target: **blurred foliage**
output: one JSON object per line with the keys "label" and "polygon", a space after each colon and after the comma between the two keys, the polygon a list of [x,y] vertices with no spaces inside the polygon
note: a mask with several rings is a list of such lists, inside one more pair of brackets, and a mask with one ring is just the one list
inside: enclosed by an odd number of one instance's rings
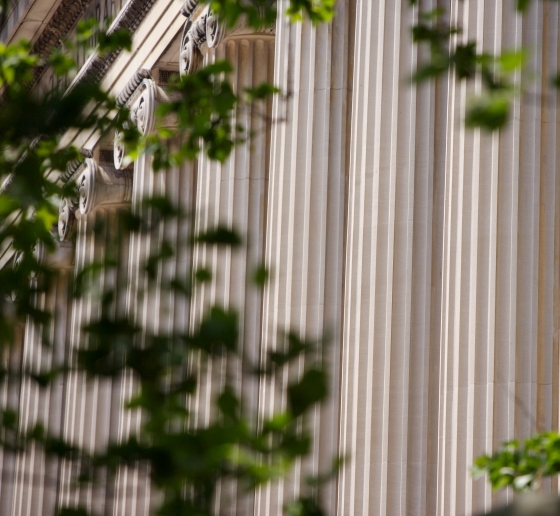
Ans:
{"label": "blurred foliage", "polygon": [[[143,466],[162,497],[152,513],[159,516],[214,515],[216,490],[225,482],[234,481],[245,491],[288,475],[295,464],[311,450],[312,442],[307,415],[328,396],[326,368],[323,359],[323,342],[309,342],[296,333],[280,334],[277,347],[253,364],[241,352],[244,346],[239,333],[240,314],[231,308],[210,306],[198,324],[188,330],[153,331],[140,326],[133,315],[116,310],[116,301],[129,286],[123,283],[99,288],[99,275],[119,270],[119,244],[123,239],[159,236],[163,221],[177,223],[192,216],[163,195],[144,199],[135,210],[120,209],[116,225],[97,219],[93,233],[107,236],[104,257],[75,271],[71,284],[71,299],[96,299],[100,312],[80,330],[88,346],[76,348],[67,362],[38,370],[12,370],[7,360],[1,361],[0,382],[24,376],[43,389],[68,374],[84,374],[90,379],[118,379],[132,374],[138,388],[125,407],[142,412],[140,431],[93,454],[40,425],[23,428],[18,412],[8,405],[0,409],[0,445],[8,452],[19,453],[32,444],[49,456],[75,463],[75,487],[113,481],[119,468]],[[0,45],[0,250],[13,256],[0,270],[0,351],[5,358],[24,322],[40,327],[46,349],[68,344],[49,339],[52,314],[36,300],[49,292],[58,275],[41,256],[55,250],[58,237],[53,230],[61,199],[78,197],[75,183],[61,181],[70,165],[85,161],[79,149],[62,142],[64,135],[86,130],[104,134],[118,132],[131,162],[146,153],[153,157],[154,168],[164,174],[170,168],[204,153],[211,159],[225,161],[235,145],[249,138],[242,128],[232,125],[232,114],[237,107],[265,101],[279,90],[266,84],[236,94],[230,85],[231,64],[217,62],[170,84],[170,102],[158,105],[156,130],[144,138],[130,121],[130,113],[95,83],[79,83],[66,92],[56,89],[42,94],[29,93],[36,66],[48,66],[56,77],[72,78],[78,70],[71,51],[107,52],[132,46],[130,35],[124,31],[110,32],[89,19],[79,22],[74,38],[65,40],[44,59],[32,54],[28,41]],[[281,411],[267,416],[255,413],[238,390],[236,382],[241,370],[258,382],[269,381],[287,401]],[[210,0],[212,7],[232,25],[239,16],[246,16],[253,26],[275,21],[275,2]],[[286,512],[303,516],[324,514],[319,502],[321,486],[336,475],[340,461],[335,459],[332,470],[307,479],[298,500],[287,500]],[[212,363],[227,365],[218,383],[208,423],[193,423],[193,400]],[[162,278],[158,274],[162,264],[178,256],[177,246],[164,240],[139,265],[146,284],[138,293],[139,299],[150,294]],[[180,245],[228,248],[233,252],[243,241],[233,228],[217,226]],[[331,19],[335,0],[291,0],[287,11],[293,20],[306,16],[314,22]],[[162,287],[188,300],[197,284],[212,281],[212,271],[201,269],[161,280]],[[254,288],[264,288],[270,272],[260,264],[254,264]],[[59,507],[60,516],[87,516],[89,511],[83,507]],[[95,40],[96,49],[87,48]]]}
{"label": "blurred foliage", "polygon": [[[523,93],[524,85],[522,81],[529,52],[526,48],[505,49],[499,54],[494,55],[480,50],[482,42],[466,38],[461,27],[450,22],[444,9],[423,10],[421,1],[411,0],[410,4],[418,10],[417,22],[411,27],[413,41],[427,51],[425,56],[421,57],[412,78],[413,82],[420,83],[439,78],[449,73],[455,76],[457,80],[465,80],[473,83],[473,92],[467,103],[464,123],[469,127],[493,131],[505,126],[509,120],[513,102]],[[529,8],[531,0],[518,0],[517,9],[521,14]],[[555,83],[556,77],[551,77],[549,82]]]}
{"label": "blurred foliage", "polygon": [[532,436],[521,443],[515,440],[504,443],[497,451],[490,455],[484,455],[476,459],[473,469],[473,476],[478,477],[487,474],[494,490],[506,487],[512,487],[515,492],[525,492],[534,491],[538,488],[543,477],[556,476],[560,474],[560,435],[556,432],[547,432]]}
{"label": "blurred foliage", "polygon": [[[223,19],[229,26],[233,26],[240,17],[245,17],[250,25],[256,28],[264,26],[271,25],[276,20],[277,12],[277,0],[202,0],[203,3],[209,4],[212,10]],[[286,3],[286,13],[292,21],[301,21],[305,16],[313,23],[326,22],[330,22],[335,14],[335,8],[336,0],[288,0]]]}

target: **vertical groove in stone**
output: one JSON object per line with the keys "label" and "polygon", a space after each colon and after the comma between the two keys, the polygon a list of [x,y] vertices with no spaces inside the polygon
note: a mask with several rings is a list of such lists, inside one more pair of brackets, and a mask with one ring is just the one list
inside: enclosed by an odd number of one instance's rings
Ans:
{"label": "vertical groove in stone", "polygon": [[[547,288],[548,297],[544,306],[549,302],[549,318],[551,326],[552,350],[550,364],[550,395],[552,400],[550,414],[550,428],[557,431],[560,427],[559,415],[560,391],[559,379],[560,375],[559,327],[560,317],[559,305],[560,259],[560,185],[556,172],[559,168],[560,156],[558,152],[560,135],[556,118],[558,111],[558,99],[551,89],[549,78],[555,74],[560,67],[560,56],[558,50],[558,44],[551,44],[552,41],[560,39],[560,33],[557,21],[560,15],[560,10],[557,5],[544,5],[545,30],[543,36],[543,85],[542,89],[545,94],[543,98],[543,144],[547,152],[543,165],[548,172],[546,178],[554,178],[554,192],[549,201],[554,207],[548,219],[553,223],[553,228],[548,234],[548,238],[552,238],[554,244],[546,250],[552,255],[548,258],[550,266],[554,272],[554,281],[547,281],[543,273],[541,282],[542,288]],[[551,490],[554,494],[559,492],[559,485],[558,478],[553,478],[551,482]],[[541,187],[541,191],[546,192],[551,188],[547,185]],[[548,405],[543,402],[542,409],[546,411]]]}

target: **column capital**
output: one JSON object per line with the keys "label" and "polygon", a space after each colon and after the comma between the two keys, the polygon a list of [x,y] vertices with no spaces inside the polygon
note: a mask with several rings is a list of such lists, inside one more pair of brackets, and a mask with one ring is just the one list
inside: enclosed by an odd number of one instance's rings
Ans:
{"label": "column capital", "polygon": [[44,243],[38,243],[35,247],[33,253],[38,263],[50,269],[58,270],[62,269],[66,269],[74,267],[74,244],[70,241],[58,241],[55,237],[55,248],[51,251],[48,250]]}
{"label": "column capital", "polygon": [[93,158],[86,158],[85,167],[78,177],[79,199],[78,205],[80,214],[85,215],[94,211],[98,206],[105,205],[112,205],[127,204],[131,201],[132,187],[132,171],[126,169],[120,170],[107,166],[102,167],[95,162]]}
{"label": "column capital", "polygon": [[275,25],[261,27],[257,29],[249,25],[245,17],[241,17],[233,28],[228,28],[225,23],[218,18],[210,6],[200,4],[198,0],[187,0],[183,5],[181,12],[186,18],[181,41],[179,69],[181,76],[195,72],[201,65],[205,54],[211,49],[216,47],[222,42],[232,37],[275,36]]}

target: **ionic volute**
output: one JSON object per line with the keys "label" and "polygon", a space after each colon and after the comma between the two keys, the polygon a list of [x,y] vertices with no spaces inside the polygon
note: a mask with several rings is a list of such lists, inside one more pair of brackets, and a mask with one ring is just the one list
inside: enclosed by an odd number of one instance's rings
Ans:
{"label": "ionic volute", "polygon": [[75,233],[76,225],[76,212],[78,209],[78,203],[72,199],[64,198],[59,207],[58,230],[58,234],[60,241],[66,241],[71,240]]}
{"label": "ionic volute", "polygon": [[[130,122],[136,125],[141,135],[146,135],[152,132],[155,126],[155,112],[156,104],[163,93],[159,91],[155,83],[150,76],[150,72],[146,70],[139,70],[130,81],[118,97],[117,101],[120,105],[129,107],[130,113]],[[125,161],[126,154],[126,150],[120,134],[116,131],[114,142],[114,165],[117,170],[121,170],[130,164]]]}

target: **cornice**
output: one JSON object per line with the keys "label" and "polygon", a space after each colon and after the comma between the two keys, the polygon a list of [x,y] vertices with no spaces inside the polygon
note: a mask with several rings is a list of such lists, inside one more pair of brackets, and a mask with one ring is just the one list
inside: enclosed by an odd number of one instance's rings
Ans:
{"label": "cornice", "polygon": [[[33,46],[32,53],[44,58],[54,49],[60,46],[62,38],[70,32],[84,12],[92,0],[62,0],[59,6],[49,22]],[[36,67],[34,74],[34,79],[28,86],[30,91],[38,82],[47,68],[47,65]]]}
{"label": "cornice", "polygon": [[[61,38],[70,32],[85,11],[92,0],[63,0],[43,32],[34,45],[32,52],[44,58],[54,49],[60,46]],[[109,35],[120,29],[126,29],[133,33],[144,19],[156,0],[129,0],[117,16],[108,31]],[[82,81],[100,81],[121,52],[123,50],[119,49],[102,55],[96,52],[86,61],[69,87],[69,91]],[[29,89],[33,88],[38,82],[46,70],[46,66],[36,67],[33,83],[30,83]]]}
{"label": "cornice", "polygon": [[[127,29],[133,34],[157,0],[130,0],[121,11],[109,29],[107,34],[111,34],[121,29]],[[69,88],[69,91],[78,84],[85,81],[92,81],[96,82],[101,80],[107,71],[122,51],[122,49],[118,49],[114,51],[103,55],[96,52],[89,58],[81,69]]]}

